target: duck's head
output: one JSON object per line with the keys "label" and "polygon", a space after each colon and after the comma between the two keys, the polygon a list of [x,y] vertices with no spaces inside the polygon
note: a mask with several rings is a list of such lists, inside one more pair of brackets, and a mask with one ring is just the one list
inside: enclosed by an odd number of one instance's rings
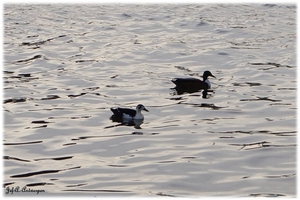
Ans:
{"label": "duck's head", "polygon": [[212,76],[212,73],[209,71],[204,71],[203,75],[203,79],[206,80],[208,77],[209,76],[216,78],[213,74]]}
{"label": "duck's head", "polygon": [[142,111],[143,110],[149,112],[142,104],[138,104],[136,108],[137,111]]}

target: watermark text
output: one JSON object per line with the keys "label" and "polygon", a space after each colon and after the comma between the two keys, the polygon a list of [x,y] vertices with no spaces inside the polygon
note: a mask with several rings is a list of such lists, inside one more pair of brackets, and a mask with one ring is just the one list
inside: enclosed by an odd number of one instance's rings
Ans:
{"label": "watermark text", "polygon": [[5,194],[9,194],[13,195],[15,193],[36,193],[37,195],[44,192],[46,191],[44,190],[33,189],[26,186],[22,187],[17,186],[15,187],[11,187],[7,186],[5,189]]}

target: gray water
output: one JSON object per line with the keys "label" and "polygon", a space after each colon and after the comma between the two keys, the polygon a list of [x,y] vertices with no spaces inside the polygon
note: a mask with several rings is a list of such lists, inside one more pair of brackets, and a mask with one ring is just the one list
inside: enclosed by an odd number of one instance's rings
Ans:
{"label": "gray water", "polygon": [[[150,196],[201,197],[205,196],[270,197],[296,197],[296,5],[286,4],[161,4],[157,5],[147,4],[136,5],[130,4],[45,4],[41,5],[21,4],[5,4],[4,9],[4,94],[3,98],[4,128],[4,193],[8,196],[38,196],[52,196],[83,195],[90,196]],[[204,70],[210,70],[217,78],[210,78],[213,90],[205,97],[201,91],[181,94],[175,92],[171,79],[177,77],[189,77],[200,78]],[[109,108],[117,106],[135,108],[141,102],[150,112],[144,112],[145,119],[142,124],[134,126],[110,120],[112,114]],[[15,189],[13,193],[6,194],[7,189]],[[24,186],[32,192],[20,191]]]}

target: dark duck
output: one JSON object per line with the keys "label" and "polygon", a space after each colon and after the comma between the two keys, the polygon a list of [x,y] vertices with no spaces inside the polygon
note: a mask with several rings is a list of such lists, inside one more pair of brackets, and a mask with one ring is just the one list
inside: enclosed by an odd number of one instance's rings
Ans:
{"label": "dark duck", "polygon": [[133,109],[126,108],[114,107],[110,109],[113,113],[115,117],[119,118],[128,119],[137,120],[141,120],[145,118],[141,112],[143,110],[149,112],[142,104],[138,104],[135,110]]}
{"label": "dark duck", "polygon": [[204,71],[203,76],[203,80],[202,80],[195,78],[176,78],[172,79],[172,82],[176,85],[176,89],[187,90],[187,91],[190,90],[196,91],[201,90],[207,90],[211,88],[211,84],[208,78],[210,76],[216,78],[210,71]]}

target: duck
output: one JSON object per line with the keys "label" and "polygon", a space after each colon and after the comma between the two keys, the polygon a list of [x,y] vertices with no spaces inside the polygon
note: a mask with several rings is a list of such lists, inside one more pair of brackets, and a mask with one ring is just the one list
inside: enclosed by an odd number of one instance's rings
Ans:
{"label": "duck", "polygon": [[208,90],[206,89],[211,89],[211,84],[208,78],[210,76],[216,78],[210,71],[204,71],[203,76],[203,80],[202,80],[195,78],[173,78],[172,81],[176,86],[176,88],[184,89],[189,90],[198,90],[203,89]]}
{"label": "duck", "polygon": [[135,120],[143,120],[144,118],[143,114],[140,112],[143,110],[147,112],[149,112],[142,104],[138,104],[135,110],[133,109],[127,108],[113,107],[109,109],[113,112],[113,114],[114,116],[119,118]]}

